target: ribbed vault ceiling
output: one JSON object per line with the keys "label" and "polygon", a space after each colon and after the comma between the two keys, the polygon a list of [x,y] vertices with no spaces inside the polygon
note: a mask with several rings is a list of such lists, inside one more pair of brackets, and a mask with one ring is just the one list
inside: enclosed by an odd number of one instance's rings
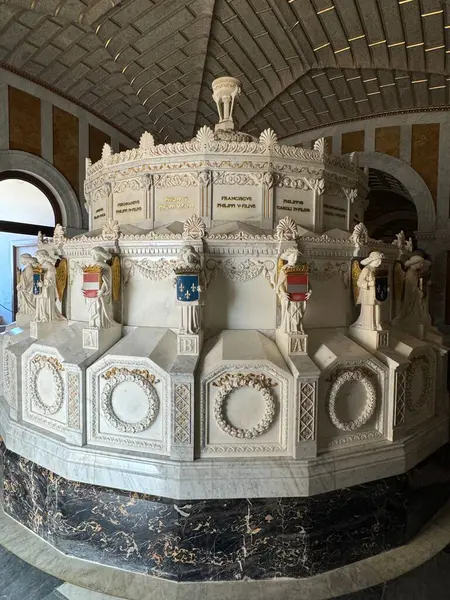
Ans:
{"label": "ribbed vault ceiling", "polygon": [[191,138],[199,126],[216,123],[216,113],[210,90],[213,79],[225,75],[239,77],[243,88],[235,116],[239,128],[254,133],[271,126],[281,137],[346,119],[407,109],[446,106],[448,102],[450,42],[450,3],[443,0],[79,0],[0,0],[0,60],[6,67],[15,69],[60,92],[98,113],[137,139],[144,130],[150,130],[160,142]]}

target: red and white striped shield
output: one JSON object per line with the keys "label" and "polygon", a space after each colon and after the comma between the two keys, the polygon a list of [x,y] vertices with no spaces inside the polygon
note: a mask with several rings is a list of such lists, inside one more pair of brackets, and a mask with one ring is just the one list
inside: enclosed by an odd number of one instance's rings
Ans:
{"label": "red and white striped shield", "polygon": [[296,272],[292,272],[287,273],[287,292],[289,295],[291,301],[298,302],[304,301],[307,299],[308,289],[309,291],[308,273],[303,269]]}
{"label": "red and white striped shield", "polygon": [[83,271],[83,285],[82,289],[85,297],[92,298],[96,298],[100,289],[101,285],[101,270],[95,270],[95,271],[87,269]]}

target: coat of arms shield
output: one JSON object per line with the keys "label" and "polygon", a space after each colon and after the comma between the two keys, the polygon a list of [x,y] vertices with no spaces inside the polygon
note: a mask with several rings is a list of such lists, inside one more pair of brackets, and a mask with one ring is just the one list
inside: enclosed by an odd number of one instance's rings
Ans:
{"label": "coat of arms shield", "polygon": [[176,284],[177,302],[184,304],[187,303],[198,303],[199,299],[199,274],[190,273],[177,274]]}
{"label": "coat of arms shield", "polygon": [[83,283],[82,288],[84,296],[88,298],[96,298],[101,287],[101,275],[102,275],[100,266],[94,266],[90,267],[86,267],[83,271]]}
{"label": "coat of arms shield", "polygon": [[34,295],[37,295],[41,293],[41,289],[39,285],[40,282],[42,282],[43,276],[43,272],[42,267],[38,266],[33,268],[33,284],[32,291]]}
{"label": "coat of arms shield", "polygon": [[306,301],[309,289],[309,277],[307,264],[304,265],[299,265],[292,267],[286,269],[287,289],[291,301],[296,302],[301,302]]}
{"label": "coat of arms shield", "polygon": [[375,276],[375,297],[378,302],[382,302],[386,300],[388,296],[389,289],[388,280],[388,271],[385,269],[381,269],[376,271]]}

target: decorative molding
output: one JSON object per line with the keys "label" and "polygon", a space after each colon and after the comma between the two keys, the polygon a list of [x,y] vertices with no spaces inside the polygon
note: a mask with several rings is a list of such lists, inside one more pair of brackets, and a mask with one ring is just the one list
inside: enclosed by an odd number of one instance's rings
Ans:
{"label": "decorative molding", "polygon": [[[433,387],[432,382],[432,377],[430,363],[428,357],[422,355],[411,358],[411,362],[406,371],[406,392],[405,396],[407,409],[414,413],[417,412],[425,405],[429,402],[432,392]],[[417,398],[415,398],[413,382],[414,376],[417,370],[422,370],[422,376],[423,382],[421,391]]]}
{"label": "decorative molding", "polygon": [[[201,452],[203,456],[230,453],[259,454],[286,454],[288,450],[289,414],[288,389],[288,379],[277,371],[267,364],[256,364],[251,366],[253,371],[262,371],[269,373],[271,377],[266,376],[266,384],[274,382],[279,383],[280,389],[278,396],[278,411],[281,424],[280,439],[276,442],[239,444],[235,443],[222,444],[208,443],[208,434],[207,415],[210,409],[214,413],[214,404],[207,391],[210,384],[218,383],[222,378],[237,372],[245,375],[249,364],[224,364],[210,372],[201,382],[200,412],[201,426]],[[210,402],[212,407],[208,408]]]}
{"label": "decorative molding", "polygon": [[68,371],[67,376],[68,398],[68,428],[79,430],[81,427],[80,403],[81,397],[81,373],[73,371]]}
{"label": "decorative molding", "polygon": [[270,272],[275,269],[275,262],[271,260],[264,261],[251,259],[238,260],[233,258],[220,260],[208,259],[206,262],[206,268],[209,272],[208,283],[215,275],[217,270],[220,270],[227,279],[236,282],[245,282],[257,278],[260,274],[264,272],[265,277],[270,280]]}
{"label": "decorative molding", "polygon": [[295,240],[298,236],[298,228],[297,224],[294,220],[289,217],[284,217],[277,223],[276,229],[275,238],[280,241],[290,241]]}
{"label": "decorative molding", "polygon": [[144,189],[148,187],[148,179],[144,177],[139,178],[127,179],[112,183],[112,189],[113,193],[121,193],[127,190],[139,190]]}
{"label": "decorative molding", "polygon": [[[250,373],[244,374],[239,373],[235,374],[228,374],[220,378],[213,385],[220,386],[214,401],[214,414],[215,420],[220,429],[232,437],[243,439],[251,439],[259,436],[266,432],[272,425],[275,417],[276,403],[273,394],[270,389],[273,385],[272,380],[263,375]],[[261,393],[265,403],[265,407],[264,414],[261,420],[251,429],[237,428],[230,424],[225,415],[225,406],[227,398],[234,390],[243,387],[250,387],[255,389]]]}
{"label": "decorative molding", "polygon": [[193,172],[184,172],[182,173],[177,173],[155,174],[153,179],[154,183],[154,187],[158,189],[172,187],[184,187],[199,186],[199,178],[197,173]]}
{"label": "decorative molding", "polygon": [[404,371],[397,371],[396,375],[395,398],[395,405],[394,426],[399,426],[404,424],[405,420],[406,396],[406,370]]}
{"label": "decorative molding", "polygon": [[176,383],[174,386],[174,428],[173,441],[178,444],[191,444],[191,386],[184,383]]}
{"label": "decorative molding", "polygon": [[300,384],[299,401],[298,405],[299,415],[297,437],[298,442],[314,441],[315,437],[315,418],[316,412],[315,408],[316,386],[316,382],[312,381],[301,381]]}
{"label": "decorative molding", "polygon": [[105,240],[115,241],[119,239],[120,235],[120,230],[118,221],[108,217],[105,223],[102,228],[101,237]]}
{"label": "decorative molding", "polygon": [[[64,399],[64,383],[60,373],[63,369],[62,365],[56,358],[42,355],[35,355],[30,363],[28,386],[28,391],[32,401],[42,414],[50,416],[56,414],[62,407]],[[44,403],[42,400],[38,390],[37,380],[42,369],[48,369],[52,375],[54,386],[54,390],[55,400],[50,404]]]}
{"label": "decorative molding", "polygon": [[125,259],[124,264],[124,284],[127,284],[132,277],[139,275],[144,278],[153,281],[161,281],[169,278],[173,276],[173,269],[177,261],[175,260],[167,260],[165,259],[153,260],[149,258],[145,258],[140,260]]}
{"label": "decorative molding", "polygon": [[[334,426],[343,431],[354,431],[358,429],[368,422],[374,414],[376,407],[376,389],[365,370],[357,368],[351,371],[344,371],[338,374],[331,385],[327,395],[327,406],[329,417]],[[354,382],[360,382],[364,387],[366,394],[366,399],[364,408],[362,412],[356,419],[348,421],[343,421],[337,417],[335,408],[338,395],[342,387],[347,383],[352,383]]]}
{"label": "decorative molding", "polygon": [[259,141],[260,145],[265,149],[263,150],[269,151],[273,148],[278,145],[278,137],[275,131],[269,128],[265,130],[260,134]]}
{"label": "decorative molding", "polygon": [[261,173],[248,172],[248,173],[220,171],[213,171],[213,184],[218,185],[237,185],[241,186],[246,185],[251,185],[253,186],[261,184],[263,178],[263,174]]}
{"label": "decorative molding", "polygon": [[3,351],[4,352],[3,359],[3,393],[9,405],[14,408],[17,408],[17,360],[14,354],[4,346]]}
{"label": "decorative molding", "polygon": [[158,383],[161,381],[155,375],[151,373],[146,369],[130,369],[123,367],[113,367],[102,374],[102,377],[107,380],[118,377],[122,375],[137,375],[147,380],[153,385]]}
{"label": "decorative molding", "polygon": [[[133,372],[125,368],[123,369],[117,369],[114,375],[110,376],[103,388],[101,396],[101,408],[104,416],[109,423],[116,429],[122,433],[131,434],[136,434],[147,430],[155,421],[159,411],[159,398],[157,393],[150,380],[137,372]],[[143,390],[148,402],[147,414],[141,421],[134,423],[124,421],[117,416],[112,407],[112,398],[114,390],[119,384],[125,382],[133,382]]]}
{"label": "decorative molding", "polygon": [[188,240],[201,240],[207,235],[205,222],[195,214],[184,221],[182,238]]}
{"label": "decorative molding", "polygon": [[144,151],[149,150],[155,146],[154,138],[152,134],[150,132],[146,131],[141,135],[139,142],[139,148]]}
{"label": "decorative molding", "polygon": [[168,454],[169,440],[169,400],[168,391],[170,387],[168,375],[152,363],[151,368],[162,382],[161,391],[159,395],[159,405],[163,420],[162,431],[162,439],[150,439],[141,435],[126,436],[119,434],[112,434],[103,433],[100,429],[101,400],[100,383],[101,375],[112,368],[123,368],[132,374],[132,370],[147,371],[150,360],[131,357],[114,357],[114,367],[109,367],[112,358],[106,356],[90,367],[87,373],[87,392],[91,401],[89,406],[91,421],[88,425],[88,436],[93,443],[107,444],[117,446],[124,446],[132,448],[138,448],[143,451],[154,451],[164,454]]}
{"label": "decorative molding", "polygon": [[349,285],[350,277],[350,269],[348,261],[329,261],[325,263],[316,263],[315,260],[308,262],[309,273],[312,280],[325,282],[334,277],[340,276],[343,280],[344,286],[347,289]]}

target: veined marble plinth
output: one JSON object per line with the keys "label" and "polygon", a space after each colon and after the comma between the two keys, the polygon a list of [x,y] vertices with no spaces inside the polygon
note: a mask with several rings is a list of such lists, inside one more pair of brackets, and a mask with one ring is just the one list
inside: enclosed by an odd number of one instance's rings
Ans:
{"label": "veined marble plinth", "polygon": [[6,513],[66,554],[172,581],[227,581],[284,578],[301,578],[334,569],[404,544],[413,537],[450,496],[448,472],[450,450],[447,446],[422,464],[403,475],[323,494],[313,498],[241,498],[233,500],[191,500],[187,502],[70,482],[3,449],[3,505]]}

